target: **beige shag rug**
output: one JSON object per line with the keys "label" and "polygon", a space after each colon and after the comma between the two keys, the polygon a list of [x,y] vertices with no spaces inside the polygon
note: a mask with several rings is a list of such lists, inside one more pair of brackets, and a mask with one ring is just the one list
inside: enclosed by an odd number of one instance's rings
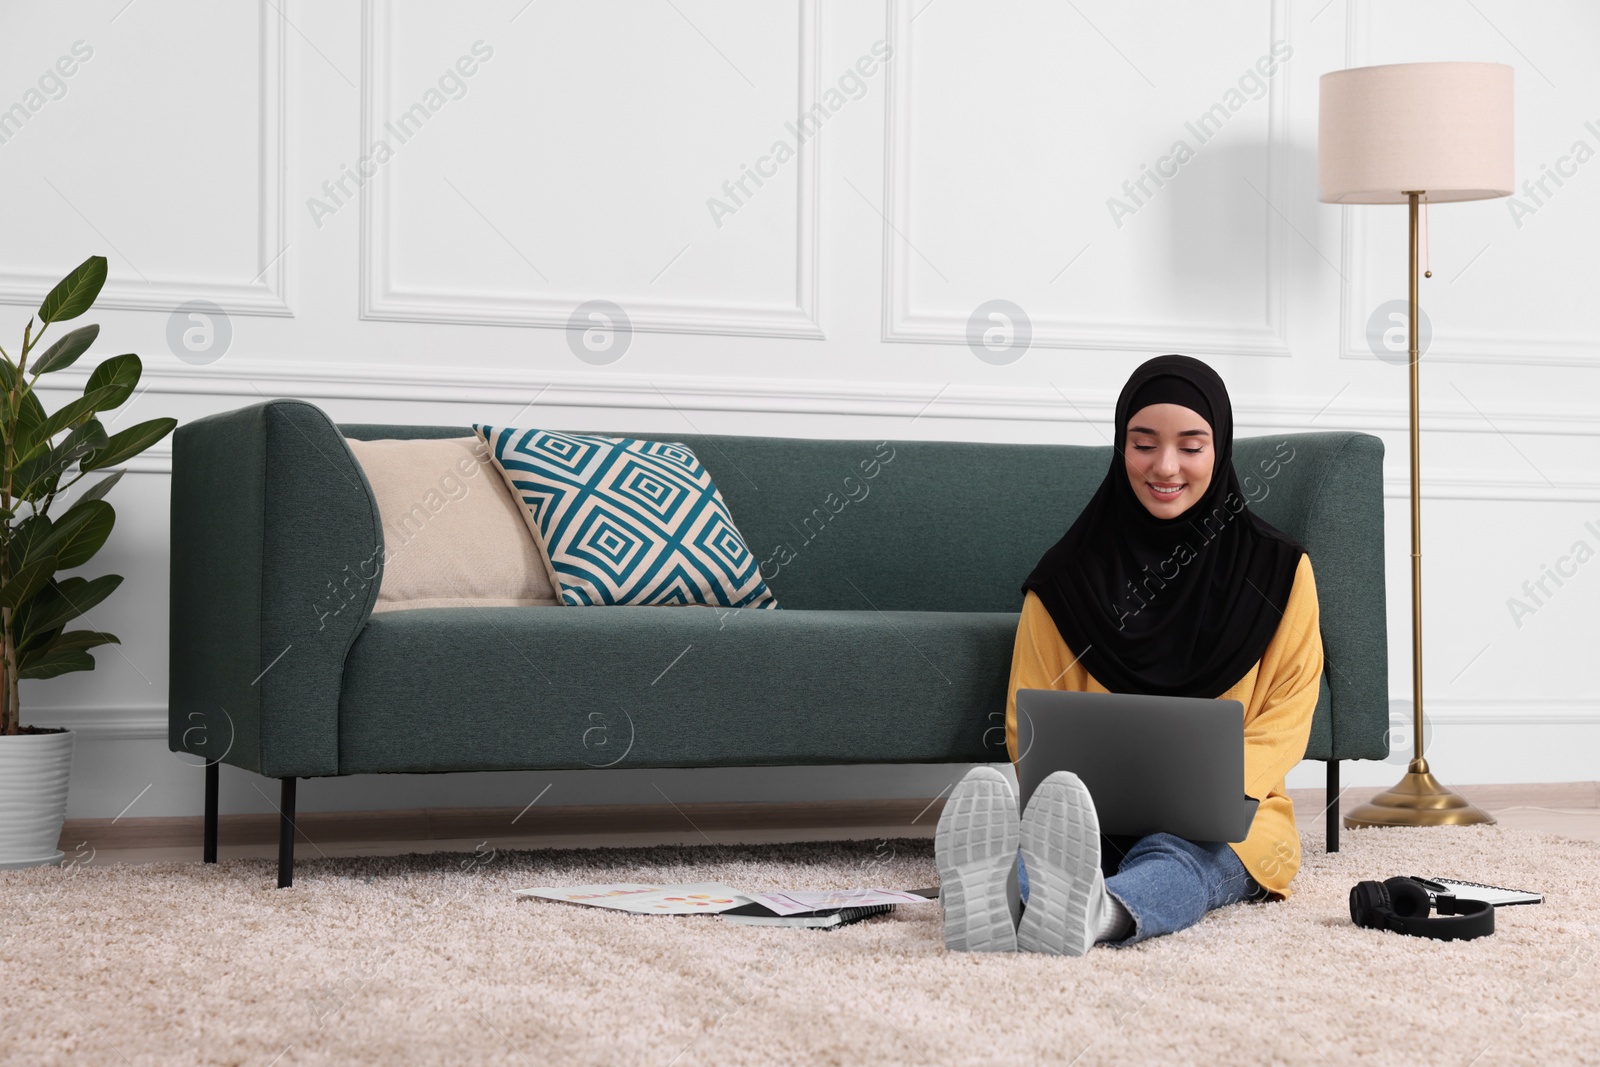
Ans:
{"label": "beige shag rug", "polygon": [[[1124,950],[1097,948],[1084,958],[946,953],[937,905],[910,907],[836,932],[742,927],[709,916],[641,917],[514,897],[515,887],[621,881],[721,881],[750,891],[879,885],[906,888],[935,884],[931,841],[912,840],[303,859],[293,890],[275,890],[269,861],[65,868],[0,873],[0,1063],[121,1065],[366,1063],[582,1065],[815,1064],[1411,1064],[1444,1067],[1597,1062],[1600,1048],[1600,845],[1495,827],[1351,832],[1333,857],[1312,837],[1292,901],[1222,909],[1189,930]],[[1492,938],[1444,944],[1358,929],[1348,922],[1347,891],[1359,878],[1430,872],[1544,890],[1545,905],[1502,909]]]}

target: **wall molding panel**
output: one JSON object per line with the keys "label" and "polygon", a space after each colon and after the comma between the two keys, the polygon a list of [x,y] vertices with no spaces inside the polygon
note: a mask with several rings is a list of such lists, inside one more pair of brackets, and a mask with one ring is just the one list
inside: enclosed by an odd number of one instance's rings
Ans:
{"label": "wall molding panel", "polygon": [[[558,295],[532,294],[512,299],[496,295],[399,288],[394,282],[390,221],[394,207],[385,174],[375,175],[362,193],[360,264],[361,317],[366,320],[565,328],[575,307],[592,298],[612,298],[626,307],[634,331],[822,339],[819,304],[821,248],[820,138],[813,137],[797,145],[798,223],[793,304],[767,307],[729,304],[624,298],[601,292],[575,292]],[[364,0],[361,88],[362,144],[371,144],[382,115],[390,113],[388,88],[392,13],[384,2]],[[797,118],[818,93],[822,52],[822,0],[799,0],[799,79],[795,93]]]}
{"label": "wall molding panel", "polygon": [[[885,341],[965,345],[969,309],[912,310],[913,296],[908,269],[918,254],[912,249],[909,164],[912,124],[913,21],[922,5],[914,0],[888,0],[888,39],[895,51],[887,100],[884,144],[883,337]],[[1175,337],[1183,337],[1183,350],[1196,354],[1288,357],[1288,225],[1274,207],[1262,205],[1266,216],[1264,322],[1223,326],[1204,322],[1158,321],[1031,314],[1033,347],[1164,352],[1172,350]],[[1285,77],[1268,81],[1269,170],[1266,191],[1273,205],[1289,200],[1289,175],[1278,150],[1289,141],[1289,83],[1294,68],[1286,67]],[[1290,37],[1287,0],[1271,0],[1268,42]]]}
{"label": "wall molding panel", "polygon": [[[288,107],[290,80],[287,71],[286,20],[271,0],[260,0],[258,54],[260,80],[256,118],[259,122],[258,200],[256,261],[261,273],[246,281],[220,281],[211,279],[153,276],[147,281],[114,274],[108,279],[95,305],[97,309],[110,308],[171,312],[187,300],[206,299],[232,314],[290,317],[294,314],[286,301],[289,281],[286,200],[288,152]],[[0,303],[36,305],[59,279],[59,275],[0,269]]]}
{"label": "wall molding panel", "polygon": [[[1493,330],[1453,331],[1435,328],[1423,359],[1424,363],[1475,364],[1511,367],[1546,366],[1585,368],[1600,368],[1600,336],[1569,336],[1535,333],[1512,334]],[[1397,206],[1387,211],[1381,207],[1356,207],[1342,206],[1345,255],[1342,266],[1350,281],[1341,285],[1339,358],[1380,362],[1365,343],[1366,315],[1359,307],[1374,303],[1366,273],[1368,234],[1374,212],[1380,213],[1388,224],[1405,228],[1405,210]],[[1418,298],[1426,316],[1428,287],[1435,279],[1423,282]]]}

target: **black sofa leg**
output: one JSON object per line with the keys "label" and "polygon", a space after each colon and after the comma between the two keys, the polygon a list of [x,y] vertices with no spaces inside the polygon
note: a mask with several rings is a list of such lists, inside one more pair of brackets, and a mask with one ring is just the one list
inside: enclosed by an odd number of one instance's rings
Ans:
{"label": "black sofa leg", "polygon": [[216,762],[207,762],[205,769],[204,835],[203,842],[203,863],[213,864],[217,862],[219,786],[219,772],[220,764]]}
{"label": "black sofa leg", "polygon": [[296,777],[281,778],[279,854],[277,887],[284,888],[292,887],[294,859]]}
{"label": "black sofa leg", "polygon": [[1330,759],[1327,763],[1327,773],[1325,798],[1326,804],[1326,853],[1335,853],[1339,852],[1339,832],[1341,819],[1340,804],[1340,769],[1338,760]]}

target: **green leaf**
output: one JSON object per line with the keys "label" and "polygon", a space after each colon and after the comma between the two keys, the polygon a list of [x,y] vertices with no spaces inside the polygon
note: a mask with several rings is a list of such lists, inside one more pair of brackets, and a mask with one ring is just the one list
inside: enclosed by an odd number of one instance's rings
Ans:
{"label": "green leaf", "polygon": [[58,447],[46,452],[41,452],[16,467],[13,477],[12,493],[15,500],[28,502],[36,502],[48,496],[53,479],[57,479],[71,460],[63,456]]}
{"label": "green leaf", "polygon": [[[12,627],[15,638],[15,654],[19,663],[27,655],[49,646],[54,639],[61,633],[61,627],[49,630],[25,630],[21,623],[14,621]],[[26,611],[27,604],[23,606],[22,612]],[[14,620],[19,617],[14,614]]]}
{"label": "green leaf", "polygon": [[86,502],[103,499],[108,492],[123,476],[124,471],[115,471],[89,488],[74,502],[73,507],[77,507]]}
{"label": "green leaf", "polygon": [[12,493],[16,498],[24,500],[37,500],[51,495],[57,491],[61,475],[82,457],[106,445],[108,441],[104,428],[97,419],[91,418],[70,431],[60,444],[47,451],[40,448],[33,449],[26,460],[15,465],[13,478]]}
{"label": "green leaf", "polygon": [[80,357],[92,344],[97,337],[100,329],[99,325],[91,324],[72,330],[52,344],[31,368],[35,374],[40,375],[68,367]]}
{"label": "green leaf", "polygon": [[4,358],[0,358],[0,390],[8,394],[15,386],[18,380],[15,364]]}
{"label": "green leaf", "polygon": [[78,423],[98,411],[118,406],[127,397],[120,386],[103,386],[96,388],[87,389],[84,395],[69,402],[47,417],[38,430],[40,439],[48,439],[65,429]]}
{"label": "green leaf", "polygon": [[87,652],[80,649],[65,649],[58,651],[53,649],[34,659],[28,666],[19,665],[18,677],[22,679],[46,679],[72,672],[94,670],[96,665],[94,658]]}
{"label": "green leaf", "polygon": [[91,417],[73,428],[62,443],[62,447],[68,449],[82,448],[85,452],[105,447],[110,440],[103,425],[97,418]]}
{"label": "green leaf", "polygon": [[87,504],[69,509],[55,524],[42,550],[52,553],[56,559],[57,569],[64,570],[80,566],[91,558],[102,546],[112,531],[115,520],[115,508],[103,501],[94,501]]}
{"label": "green leaf", "polygon": [[84,391],[86,396],[102,389],[112,390],[107,398],[96,405],[96,410],[103,411],[117,408],[126,401],[136,387],[142,372],[142,364],[137,354],[127,353],[103,361],[91,372]]}
{"label": "green leaf", "polygon": [[13,442],[13,452],[18,461],[40,444],[38,430],[48,417],[37,396],[32,390],[26,389],[21,395],[17,420],[12,430]]}
{"label": "green leaf", "polygon": [[52,651],[68,649],[84,650],[106,644],[121,643],[116,635],[106,632],[82,630],[80,631],[69,631],[59,634],[48,647]]}
{"label": "green leaf", "polygon": [[9,560],[13,574],[26,564],[47,553],[43,549],[54,527],[53,521],[47,515],[33,514],[13,526]]}
{"label": "green leaf", "polygon": [[56,653],[85,653],[89,649],[104,645],[123,645],[114,633],[102,633],[97,630],[67,630],[67,633],[56,633],[47,645],[35,649],[25,656],[18,656],[18,666],[25,670],[30,665]]}
{"label": "green leaf", "polygon": [[89,455],[80,465],[82,470],[89,471],[115,465],[135,456],[168,435],[177,426],[177,419],[160,418],[138,424],[111,436],[107,446]]}
{"label": "green leaf", "polygon": [[[16,445],[16,453],[12,461],[13,471],[18,470],[29,463],[34,462],[45,456],[51,449],[51,442],[47,439],[35,438],[29,441],[17,440]],[[13,495],[20,495],[16,487],[22,483],[14,474],[13,479]]]}
{"label": "green leaf", "polygon": [[100,604],[123,582],[123,576],[106,575],[93,579],[71,577],[48,583],[33,599],[24,604],[16,616],[17,646],[22,647],[32,637],[55,630]]}
{"label": "green leaf", "polygon": [[107,276],[107,259],[103,256],[91,256],[65,277],[45,298],[39,309],[39,317],[44,324],[72,319],[84,313],[98,296]]}
{"label": "green leaf", "polygon": [[0,585],[0,608],[15,610],[39,591],[57,570],[57,558],[53,555],[43,555],[16,568],[9,579]]}

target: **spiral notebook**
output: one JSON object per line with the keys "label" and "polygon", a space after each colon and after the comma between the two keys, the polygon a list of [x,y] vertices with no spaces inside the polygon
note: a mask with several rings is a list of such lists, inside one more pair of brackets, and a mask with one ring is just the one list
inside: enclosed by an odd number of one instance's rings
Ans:
{"label": "spiral notebook", "polygon": [[839,908],[787,914],[780,914],[757,903],[751,903],[719,913],[724,921],[747,925],[763,925],[831,929],[861,921],[876,915],[889,913],[895,910],[896,904],[881,904]]}
{"label": "spiral notebook", "polygon": [[1484,901],[1499,906],[1543,903],[1543,895],[1535,892],[1516,890],[1463,880],[1440,877],[1428,878],[1413,875],[1413,880],[1419,883],[1434,897],[1441,893],[1453,895],[1459,900]]}

